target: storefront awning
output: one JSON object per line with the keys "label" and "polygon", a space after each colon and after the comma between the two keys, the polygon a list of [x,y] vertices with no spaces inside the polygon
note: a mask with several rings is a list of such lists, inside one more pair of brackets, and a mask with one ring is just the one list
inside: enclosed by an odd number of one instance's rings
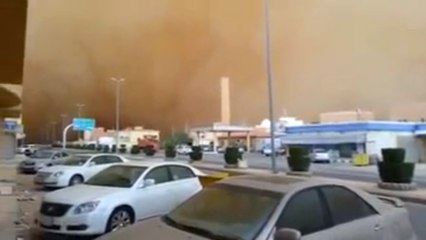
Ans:
{"label": "storefront awning", "polygon": [[282,139],[283,144],[292,145],[306,145],[333,144],[356,143],[366,143],[366,133],[341,133],[343,134],[335,133],[318,133],[316,134],[288,134],[283,136]]}

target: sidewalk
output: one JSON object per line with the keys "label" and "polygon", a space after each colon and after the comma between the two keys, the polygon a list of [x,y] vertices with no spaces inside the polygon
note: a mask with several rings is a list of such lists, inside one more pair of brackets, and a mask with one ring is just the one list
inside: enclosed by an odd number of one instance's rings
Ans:
{"label": "sidewalk", "polygon": [[[416,190],[412,191],[394,191],[381,189],[377,187],[377,184],[365,182],[357,181],[344,180],[335,178],[329,178],[312,176],[311,179],[316,179],[320,181],[330,181],[355,187],[362,189],[372,194],[398,198],[404,201],[422,204],[426,204],[426,188],[420,188]],[[272,174],[271,171],[259,169],[228,169],[216,164],[213,164],[198,162],[192,164],[193,166],[198,168],[202,170],[214,171],[227,172],[233,175],[257,174],[262,175],[268,175]],[[291,178],[301,178],[286,175],[283,171],[277,174]]]}
{"label": "sidewalk", "polygon": [[14,193],[14,189],[16,182],[16,166],[12,164],[8,165],[2,163],[0,166],[0,239],[16,239],[16,233],[17,227],[15,224],[18,220],[18,206],[15,194]]}

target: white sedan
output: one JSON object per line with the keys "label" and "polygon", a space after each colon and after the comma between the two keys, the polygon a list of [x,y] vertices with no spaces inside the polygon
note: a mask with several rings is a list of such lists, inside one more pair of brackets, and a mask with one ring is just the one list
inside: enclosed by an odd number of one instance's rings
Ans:
{"label": "white sedan", "polygon": [[112,232],[141,220],[165,214],[182,203],[201,190],[202,186],[197,175],[205,175],[200,171],[184,163],[157,161],[155,162],[148,162],[117,164],[106,169],[82,184],[48,193],[43,198],[37,222],[39,227],[44,231],[74,236],[95,235]]}
{"label": "white sedan", "polygon": [[49,167],[47,167],[40,169],[34,179],[34,183],[46,187],[53,187],[57,188],[70,186],[82,183],[86,180],[113,164],[126,162],[130,161],[118,155],[112,154],[80,154],[82,155],[77,155],[66,161],[60,165]]}

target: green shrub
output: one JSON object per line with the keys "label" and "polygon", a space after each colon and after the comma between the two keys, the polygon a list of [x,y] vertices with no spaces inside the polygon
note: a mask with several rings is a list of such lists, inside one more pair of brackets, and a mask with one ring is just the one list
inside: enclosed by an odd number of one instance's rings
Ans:
{"label": "green shrub", "polygon": [[309,151],[307,148],[295,147],[291,147],[289,150],[289,155],[290,155],[287,159],[288,165],[291,171],[304,172],[310,171],[309,170],[311,163],[311,159],[309,155]]}
{"label": "green shrub", "polygon": [[415,163],[395,163],[383,162],[379,162],[378,164],[379,174],[382,181],[382,182],[393,183],[411,183],[414,173],[415,167]]}
{"label": "green shrub", "polygon": [[198,161],[202,160],[203,156],[202,148],[199,146],[192,146],[192,150],[190,154],[189,155],[191,160],[194,161]]}
{"label": "green shrub", "polygon": [[166,144],[165,147],[165,154],[166,158],[175,158],[176,156],[176,146],[173,144]]}
{"label": "green shrub", "polygon": [[133,145],[131,148],[130,153],[136,155],[136,154],[140,154],[141,150],[139,146],[137,145]]}
{"label": "green shrub", "polygon": [[224,154],[224,158],[226,163],[230,165],[234,165],[238,164],[238,160],[241,159],[242,159],[242,155],[240,152],[238,147],[227,147]]}
{"label": "green shrub", "polygon": [[107,145],[103,146],[103,150],[102,148],[103,152],[108,153],[110,149],[111,148]]}
{"label": "green shrub", "polygon": [[149,145],[145,147],[144,148],[143,150],[146,156],[154,156],[156,152],[155,148],[153,147],[155,146]]}
{"label": "green shrub", "polygon": [[381,150],[383,159],[384,162],[395,163],[403,163],[405,159],[405,149],[401,148],[386,148]]}

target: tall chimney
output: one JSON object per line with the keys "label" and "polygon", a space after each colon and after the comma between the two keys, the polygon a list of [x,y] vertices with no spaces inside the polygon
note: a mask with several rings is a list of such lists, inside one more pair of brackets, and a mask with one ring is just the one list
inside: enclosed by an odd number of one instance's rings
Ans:
{"label": "tall chimney", "polygon": [[230,108],[230,97],[229,78],[227,77],[222,77],[221,80],[221,122],[225,124],[230,124],[231,120],[230,117],[231,119],[230,113],[231,115]]}

